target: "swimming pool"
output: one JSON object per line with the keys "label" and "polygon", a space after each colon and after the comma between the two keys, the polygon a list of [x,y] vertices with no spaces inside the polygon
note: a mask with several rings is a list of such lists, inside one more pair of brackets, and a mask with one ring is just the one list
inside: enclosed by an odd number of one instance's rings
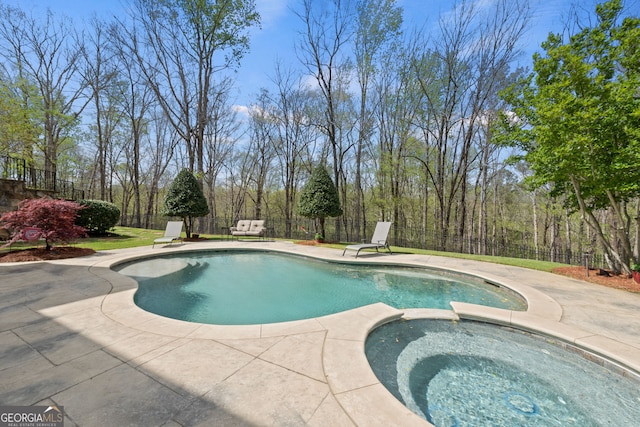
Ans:
{"label": "swimming pool", "polygon": [[488,425],[496,426],[605,426],[637,425],[640,416],[640,381],[631,374],[627,378],[595,361],[603,360],[588,354],[589,360],[577,349],[557,341],[502,327],[470,321],[457,322],[428,319],[391,322],[372,331],[366,342],[366,354],[372,368],[383,385],[410,410],[439,427]]}
{"label": "swimming pool", "polygon": [[437,308],[450,309],[450,301],[466,302],[513,310],[526,310],[526,303],[522,298],[510,290],[486,283],[482,280],[471,276],[456,275],[419,268],[329,262],[298,256],[262,251],[209,251],[177,254],[129,263],[117,268],[122,273],[135,278],[139,285],[134,300],[139,307],[162,316],[194,322],[227,325],[263,324],[312,318],[335,313],[374,303],[382,302],[396,308]]}

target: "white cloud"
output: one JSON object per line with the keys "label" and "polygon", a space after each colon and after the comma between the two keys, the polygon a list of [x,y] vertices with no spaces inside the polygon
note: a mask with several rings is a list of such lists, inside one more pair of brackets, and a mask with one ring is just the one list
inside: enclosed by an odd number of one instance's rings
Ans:
{"label": "white cloud", "polygon": [[279,20],[281,18],[287,15],[289,11],[288,4],[288,0],[256,0],[256,8],[260,15],[263,28],[268,28],[276,24]]}
{"label": "white cloud", "polygon": [[245,115],[248,115],[249,113],[249,107],[248,107],[244,105],[233,105],[231,108],[234,112]]}

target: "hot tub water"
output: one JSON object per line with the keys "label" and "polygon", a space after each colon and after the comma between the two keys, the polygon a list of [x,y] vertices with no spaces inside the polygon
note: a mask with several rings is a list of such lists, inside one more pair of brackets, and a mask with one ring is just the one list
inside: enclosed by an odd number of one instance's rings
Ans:
{"label": "hot tub water", "polygon": [[382,383],[412,411],[439,427],[462,426],[637,426],[640,419],[640,382],[623,376],[581,356],[575,351],[567,351],[566,346],[552,340],[498,326],[468,321],[455,322],[440,320],[421,319],[408,321],[396,321],[380,327],[371,333],[366,344],[366,352],[372,368]]}

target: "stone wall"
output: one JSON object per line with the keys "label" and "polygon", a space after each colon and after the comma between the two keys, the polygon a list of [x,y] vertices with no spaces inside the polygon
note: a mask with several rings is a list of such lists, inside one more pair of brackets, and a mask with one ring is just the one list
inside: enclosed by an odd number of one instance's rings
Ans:
{"label": "stone wall", "polygon": [[20,202],[23,200],[31,198],[38,198],[48,196],[54,197],[54,193],[50,191],[36,190],[26,188],[25,183],[22,181],[0,179],[0,214],[10,211],[15,210]]}

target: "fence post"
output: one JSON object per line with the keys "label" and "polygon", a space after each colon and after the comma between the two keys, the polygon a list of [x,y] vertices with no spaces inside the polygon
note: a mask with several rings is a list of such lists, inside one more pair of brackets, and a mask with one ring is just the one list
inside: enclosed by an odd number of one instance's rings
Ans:
{"label": "fence post", "polygon": [[589,259],[591,255],[589,252],[584,252],[586,253],[583,253],[585,265],[586,271],[586,276],[589,277]]}

